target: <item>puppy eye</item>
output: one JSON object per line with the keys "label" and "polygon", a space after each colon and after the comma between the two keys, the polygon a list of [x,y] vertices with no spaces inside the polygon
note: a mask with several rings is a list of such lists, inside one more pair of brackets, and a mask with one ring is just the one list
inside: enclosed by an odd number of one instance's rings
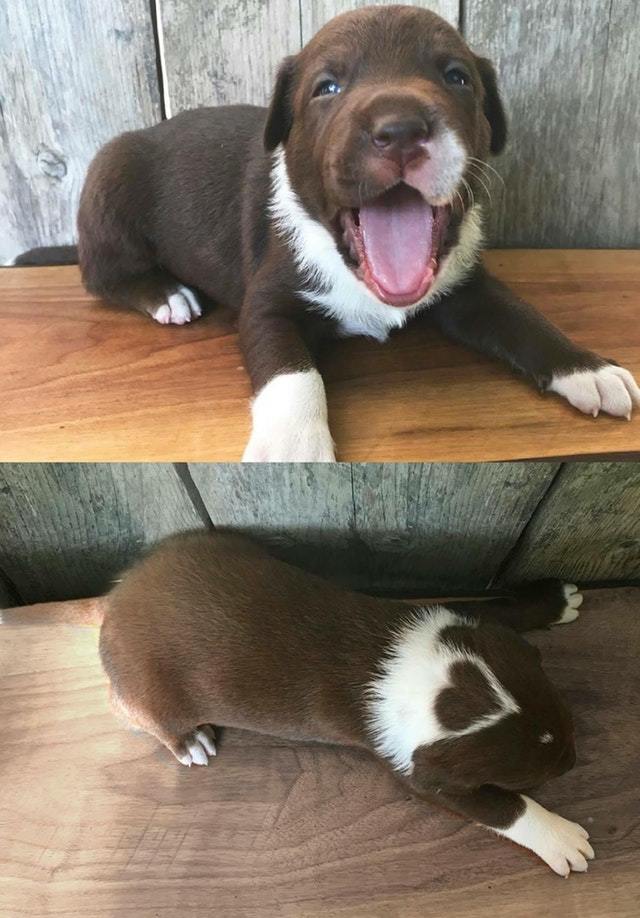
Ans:
{"label": "puppy eye", "polygon": [[444,74],[445,82],[450,85],[463,86],[470,85],[471,81],[469,74],[464,70],[456,65],[447,69]]}
{"label": "puppy eye", "polygon": [[318,84],[318,86],[314,89],[313,98],[322,96],[335,95],[339,94],[342,90],[340,85],[335,80],[327,79]]}

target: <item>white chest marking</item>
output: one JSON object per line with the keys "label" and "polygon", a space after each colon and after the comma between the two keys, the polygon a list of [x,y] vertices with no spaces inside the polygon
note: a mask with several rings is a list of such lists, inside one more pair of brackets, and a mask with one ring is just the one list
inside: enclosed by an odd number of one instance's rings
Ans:
{"label": "white chest marking", "polygon": [[[376,750],[382,756],[389,759],[394,768],[409,775],[413,768],[413,753],[418,748],[448,737],[463,736],[483,729],[520,710],[515,700],[499,681],[484,660],[474,654],[450,647],[440,641],[440,633],[446,627],[459,624],[474,627],[475,623],[443,607],[418,610],[413,619],[397,635],[380,667],[381,673],[369,686],[368,706],[369,722]],[[499,710],[479,718],[465,729],[454,731],[444,728],[436,717],[436,701],[441,691],[452,684],[449,668],[458,661],[467,661],[477,666],[495,694]]]}
{"label": "white chest marking", "polygon": [[482,217],[480,205],[476,205],[467,212],[460,227],[459,242],[444,260],[437,278],[427,297],[417,304],[403,308],[392,307],[378,300],[346,265],[330,232],[308,214],[291,185],[287,169],[284,149],[280,146],[274,155],[272,174],[272,193],[270,211],[279,231],[287,240],[293,252],[297,266],[305,280],[305,287],[299,294],[312,305],[337,322],[340,333],[346,336],[363,335],[384,341],[392,330],[403,327],[410,318],[456,286],[475,266],[482,243]]}

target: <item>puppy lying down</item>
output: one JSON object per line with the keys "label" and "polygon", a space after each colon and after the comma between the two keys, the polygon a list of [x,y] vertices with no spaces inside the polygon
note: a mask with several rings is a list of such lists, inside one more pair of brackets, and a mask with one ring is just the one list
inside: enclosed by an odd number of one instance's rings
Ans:
{"label": "puppy lying down", "polygon": [[230,534],[194,532],[168,538],[131,569],[108,596],[94,604],[96,616],[102,619],[99,654],[110,681],[113,708],[133,726],[156,736],[182,765],[206,765],[215,753],[215,725],[231,726],[293,739],[356,746],[369,750],[416,795],[454,811],[537,853],[559,876],[586,869],[594,855],[585,829],[545,809],[523,792],[571,769],[576,761],[571,715],[542,670],[539,652],[517,633],[575,620],[582,598],[575,586],[547,580],[518,590],[510,598],[424,607],[351,593],[275,559],[246,538]]}

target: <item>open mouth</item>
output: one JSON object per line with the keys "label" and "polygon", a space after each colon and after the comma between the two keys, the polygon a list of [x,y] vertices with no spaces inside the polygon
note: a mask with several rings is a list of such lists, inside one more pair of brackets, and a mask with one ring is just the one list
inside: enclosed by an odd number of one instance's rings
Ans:
{"label": "open mouth", "polygon": [[440,266],[443,242],[449,214],[449,207],[432,207],[417,190],[401,182],[360,209],[342,209],[339,214],[342,254],[351,268],[377,298],[391,306],[404,307],[417,303],[425,297],[435,282]]}

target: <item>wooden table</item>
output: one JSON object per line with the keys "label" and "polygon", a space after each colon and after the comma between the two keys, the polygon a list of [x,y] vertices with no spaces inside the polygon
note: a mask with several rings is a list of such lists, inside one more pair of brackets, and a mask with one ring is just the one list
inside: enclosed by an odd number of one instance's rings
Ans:
{"label": "wooden table", "polygon": [[587,873],[562,880],[531,854],[470,823],[412,798],[366,753],[227,730],[222,733],[218,758],[207,768],[182,768],[152,737],[127,731],[108,710],[106,681],[97,660],[97,630],[57,624],[0,626],[0,910],[3,918],[58,916],[78,918],[210,918],[420,918],[450,915],[459,918],[531,918],[636,918],[640,899],[640,810],[638,800],[638,762],[640,758],[640,643],[639,590],[621,589],[589,592],[577,623],[530,636],[542,650],[545,668],[574,711],[578,752],[577,768],[536,792],[538,801],[589,828],[596,856]]}
{"label": "wooden table", "polygon": [[[139,314],[104,307],[83,291],[76,267],[0,269],[0,460],[83,461],[239,461],[249,432],[248,402],[250,389],[230,317],[216,310],[190,327],[160,327]],[[340,459],[347,461],[475,461],[557,457],[629,455],[640,452],[640,410],[631,423],[602,416],[596,420],[583,416],[555,396],[541,396],[504,367],[448,342],[419,322],[396,335],[386,346],[360,339],[337,342],[325,360],[331,424]],[[546,251],[508,250],[486,253],[487,264],[576,341],[618,361],[640,377],[640,254],[635,251]]]}

